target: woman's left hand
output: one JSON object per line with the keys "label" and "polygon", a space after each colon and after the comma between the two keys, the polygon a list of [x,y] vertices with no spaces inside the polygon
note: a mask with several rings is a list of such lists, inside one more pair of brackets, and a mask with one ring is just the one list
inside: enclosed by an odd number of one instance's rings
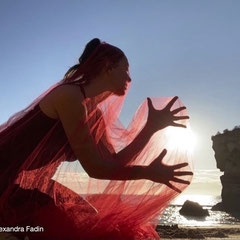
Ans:
{"label": "woman's left hand", "polygon": [[174,122],[180,120],[189,119],[189,116],[176,116],[174,115],[186,109],[186,107],[183,107],[177,108],[171,111],[171,108],[174,104],[178,98],[177,96],[172,99],[169,102],[166,106],[166,107],[160,110],[155,109],[150,98],[147,98],[149,111],[147,120],[146,127],[151,129],[151,131],[155,132],[169,126],[181,127],[186,128],[186,126],[185,125]]}
{"label": "woman's left hand", "polygon": [[175,171],[178,170],[189,165],[188,164],[187,162],[182,163],[173,165],[167,165],[163,163],[163,160],[168,150],[164,149],[156,159],[150,164],[146,167],[146,179],[148,179],[155,182],[162,183],[166,185],[176,191],[180,193],[181,193],[181,190],[172,184],[170,181],[185,184],[190,184],[190,181],[187,181],[177,177],[184,176],[192,176],[194,172],[188,171]]}

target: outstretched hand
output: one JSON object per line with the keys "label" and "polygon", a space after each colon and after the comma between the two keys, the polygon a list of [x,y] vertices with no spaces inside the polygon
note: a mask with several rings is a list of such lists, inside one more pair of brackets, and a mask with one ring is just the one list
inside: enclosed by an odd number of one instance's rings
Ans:
{"label": "outstretched hand", "polygon": [[193,172],[187,171],[174,171],[187,166],[188,164],[187,162],[174,165],[167,165],[162,162],[163,159],[167,152],[165,148],[161,153],[151,164],[147,166],[148,175],[148,179],[155,182],[162,183],[166,185],[176,191],[180,193],[181,193],[181,190],[171,184],[170,181],[178,182],[181,183],[186,184],[190,184],[190,182],[176,177],[177,176],[193,175]]}
{"label": "outstretched hand", "polygon": [[186,119],[189,119],[189,116],[173,116],[176,114],[180,112],[185,109],[187,107],[183,107],[177,108],[172,111],[171,112],[171,108],[174,104],[178,98],[177,96],[173,98],[172,98],[166,106],[166,107],[160,110],[155,109],[150,98],[147,98],[149,111],[146,125],[154,132],[155,132],[169,126],[181,127],[186,128],[186,126],[185,125],[174,122],[175,121]]}

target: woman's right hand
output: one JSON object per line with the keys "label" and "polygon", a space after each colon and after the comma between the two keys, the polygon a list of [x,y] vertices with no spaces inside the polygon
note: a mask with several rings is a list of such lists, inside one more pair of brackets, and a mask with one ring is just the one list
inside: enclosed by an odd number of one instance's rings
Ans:
{"label": "woman's right hand", "polygon": [[171,109],[175,102],[176,102],[178,98],[177,96],[173,98],[172,98],[164,108],[160,110],[155,109],[150,98],[147,98],[148,104],[148,109],[149,109],[147,121],[146,125],[148,129],[151,129],[151,132],[155,133],[157,131],[169,126],[181,127],[186,128],[186,126],[182,124],[174,122],[177,121],[182,120],[189,119],[189,116],[176,116],[174,115],[186,109],[186,107],[182,107],[175,109],[171,111]]}
{"label": "woman's right hand", "polygon": [[176,177],[177,176],[193,175],[193,172],[187,171],[175,171],[188,165],[188,163],[182,163],[174,165],[167,165],[162,162],[163,159],[167,152],[165,148],[158,157],[149,165],[146,168],[148,179],[155,182],[162,183],[166,185],[176,191],[180,193],[181,193],[181,190],[171,184],[170,181],[178,182],[181,183],[186,184],[190,184],[190,182]]}

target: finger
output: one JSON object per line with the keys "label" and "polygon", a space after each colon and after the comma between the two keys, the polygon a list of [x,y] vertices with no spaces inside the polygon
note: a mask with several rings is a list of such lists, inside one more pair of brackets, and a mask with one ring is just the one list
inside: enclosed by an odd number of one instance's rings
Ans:
{"label": "finger", "polygon": [[163,159],[167,153],[167,150],[165,148],[160,154],[158,157],[160,160],[164,160]]}
{"label": "finger", "polygon": [[170,110],[171,108],[174,104],[178,98],[176,95],[175,97],[171,99],[169,103],[166,105],[165,109],[166,109]]}
{"label": "finger", "polygon": [[185,180],[174,177],[170,180],[172,181],[181,183],[186,184],[190,184],[190,182]]}
{"label": "finger", "polygon": [[173,116],[173,120],[178,120],[189,119],[189,116]]}
{"label": "finger", "polygon": [[168,183],[164,183],[170,188],[171,188],[177,192],[179,193],[183,192],[181,190],[171,184],[172,183],[166,182]]}
{"label": "finger", "polygon": [[170,167],[175,170],[176,169],[177,169],[188,166],[188,163],[179,163],[181,164],[177,164]]}
{"label": "finger", "polygon": [[171,125],[171,126],[178,127],[187,128],[186,125],[181,124],[173,122]]}
{"label": "finger", "polygon": [[174,114],[176,114],[181,111],[186,109],[186,107],[182,107],[175,109],[171,112]]}
{"label": "finger", "polygon": [[178,172],[174,172],[174,175],[177,176],[182,176],[189,175],[193,175],[193,172],[189,171],[180,171]]}
{"label": "finger", "polygon": [[148,104],[149,109],[154,109],[152,102],[152,101],[149,97],[147,98]]}

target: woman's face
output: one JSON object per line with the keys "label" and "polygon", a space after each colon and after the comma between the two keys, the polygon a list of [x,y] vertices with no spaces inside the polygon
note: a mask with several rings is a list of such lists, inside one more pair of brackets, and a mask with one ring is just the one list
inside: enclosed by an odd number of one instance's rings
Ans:
{"label": "woman's face", "polygon": [[124,95],[127,88],[128,84],[131,80],[129,72],[129,65],[128,61],[126,57],[124,57],[118,62],[117,66],[107,70],[107,76],[108,80],[107,80],[111,90],[112,91],[117,95]]}

